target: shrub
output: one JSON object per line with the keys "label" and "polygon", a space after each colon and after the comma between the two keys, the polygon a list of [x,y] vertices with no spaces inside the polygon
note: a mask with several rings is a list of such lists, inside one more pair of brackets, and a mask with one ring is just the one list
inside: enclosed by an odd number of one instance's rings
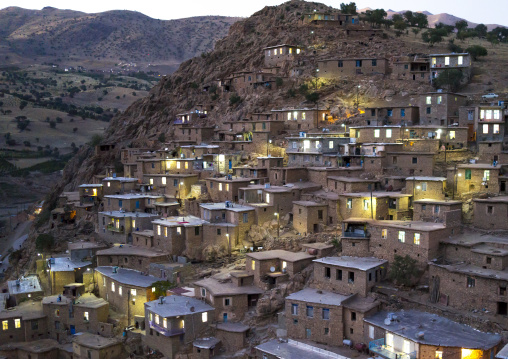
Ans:
{"label": "shrub", "polygon": [[275,81],[277,86],[280,87],[283,85],[283,79],[279,77],[277,77]]}
{"label": "shrub", "polygon": [[55,129],[56,127],[56,122],[54,121],[50,121],[49,124],[50,124],[50,128],[51,128]]}
{"label": "shrub", "polygon": [[90,144],[90,146],[94,147],[98,145],[102,142],[103,138],[102,136],[98,134],[94,134],[91,139]]}
{"label": "shrub", "polygon": [[164,143],[165,141],[165,133],[160,133],[160,135],[158,137],[159,142]]}
{"label": "shrub", "polygon": [[486,48],[479,45],[475,45],[468,47],[466,50],[471,56],[474,61],[478,60],[480,56],[481,57],[489,55],[488,54],[488,52]]}
{"label": "shrub", "polygon": [[54,247],[55,241],[53,236],[49,234],[43,233],[36,238],[36,250],[40,252],[48,252]]}
{"label": "shrub", "polygon": [[229,105],[232,106],[238,104],[242,101],[242,98],[237,94],[231,94],[229,98]]}
{"label": "shrub", "polygon": [[396,255],[395,254],[393,263],[391,266],[390,274],[390,278],[399,284],[406,286],[410,286],[413,282],[415,278],[419,275],[420,271],[417,266],[417,260],[413,259],[408,255],[404,256]]}

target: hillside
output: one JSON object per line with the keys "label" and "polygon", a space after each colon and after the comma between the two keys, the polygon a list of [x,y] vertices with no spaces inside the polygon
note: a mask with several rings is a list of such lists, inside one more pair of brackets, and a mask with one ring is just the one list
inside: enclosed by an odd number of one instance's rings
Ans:
{"label": "hillside", "polygon": [[[418,13],[422,13],[428,16],[429,27],[434,27],[436,24],[441,23],[448,25],[453,25],[457,22],[464,19],[447,13],[433,14],[427,11],[417,11]],[[394,14],[404,14],[407,10],[396,11],[392,10],[386,10],[388,19],[391,19]],[[504,27],[504,25],[494,24],[485,24],[489,31],[497,27]],[[469,27],[475,27],[479,23],[475,23],[467,20]],[[373,10],[369,7],[358,10],[359,13],[362,13],[368,10]]]}
{"label": "hillside", "polygon": [[52,62],[64,66],[82,66],[89,69],[107,70],[124,68],[165,73],[173,72],[181,62],[213,49],[214,43],[226,35],[230,27],[238,18],[214,16],[196,17],[166,21],[154,19],[137,12],[127,11],[113,11],[91,14],[68,10],[63,10],[47,7],[42,10],[29,10],[16,7],[8,7],[0,11],[0,64],[14,64],[20,66],[30,63]]}

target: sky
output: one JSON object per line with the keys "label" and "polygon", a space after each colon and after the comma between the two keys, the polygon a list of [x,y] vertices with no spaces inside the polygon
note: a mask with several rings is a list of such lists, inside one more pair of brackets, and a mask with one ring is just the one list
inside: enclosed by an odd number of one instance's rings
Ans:
{"label": "sky", "polygon": [[[58,8],[76,10],[91,13],[112,10],[128,10],[137,11],[154,18],[165,20],[195,16],[215,15],[247,17],[267,5],[273,6],[286,2],[281,0],[258,0],[254,1],[244,0],[188,0],[184,1],[172,0],[146,0],[142,1],[136,0],[92,0],[80,1],[58,0],[0,0],[0,9],[10,6],[17,6],[30,9],[40,9],[45,6],[50,6]],[[403,10],[421,11],[425,10],[434,14],[447,13],[478,23],[508,25],[506,17],[508,10],[508,0],[485,0],[481,1],[463,0],[428,0],[419,2],[404,0],[357,0],[356,4],[359,9],[367,7],[389,9],[398,11]],[[339,8],[341,2],[350,2],[342,0],[315,0],[331,6]]]}

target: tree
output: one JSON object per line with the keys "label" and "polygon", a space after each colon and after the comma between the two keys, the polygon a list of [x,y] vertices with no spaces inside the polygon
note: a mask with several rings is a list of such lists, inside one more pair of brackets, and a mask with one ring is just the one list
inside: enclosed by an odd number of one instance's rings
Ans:
{"label": "tree", "polygon": [[315,92],[311,92],[313,93],[309,93],[305,96],[307,101],[312,102],[316,104],[319,100],[320,96],[319,93]]}
{"label": "tree", "polygon": [[477,32],[478,37],[485,37],[487,34],[488,30],[487,26],[483,24],[480,24],[475,27],[476,34]]}
{"label": "tree", "polygon": [[164,143],[165,143],[166,137],[165,138],[165,134],[163,131],[158,137],[159,142]]}
{"label": "tree", "polygon": [[98,145],[102,142],[103,138],[102,136],[98,134],[94,134],[91,139],[90,144],[91,147],[94,147]]}
{"label": "tree", "polygon": [[468,22],[465,20],[460,20],[455,23],[455,28],[460,32],[468,28]]}
{"label": "tree", "polygon": [[448,50],[451,52],[458,53],[462,53],[464,51],[463,48],[458,45],[457,46],[454,42],[454,39],[450,39],[449,42],[448,46]]}
{"label": "tree", "polygon": [[73,128],[73,133],[76,133],[78,130],[78,128],[76,127]]}
{"label": "tree", "polygon": [[55,241],[53,236],[49,234],[43,233],[36,238],[36,250],[40,252],[50,252],[53,247],[54,247]]}
{"label": "tree", "polygon": [[375,10],[368,10],[365,12],[364,19],[372,25],[381,25],[384,21],[384,20],[387,15],[386,11],[383,9],[377,9]]}
{"label": "tree", "polygon": [[230,95],[229,100],[229,105],[232,106],[233,106],[241,102],[242,100],[242,99],[238,94],[234,93]]}
{"label": "tree", "polygon": [[155,288],[154,295],[157,297],[166,296],[167,294],[167,290],[169,290],[176,287],[177,286],[173,283],[168,281],[161,281],[163,280],[152,283],[152,287]]}
{"label": "tree", "polygon": [[[415,13],[414,16],[414,22],[418,28],[427,28],[428,26],[428,18],[426,14],[420,13]],[[413,24],[412,26],[414,26]]]}
{"label": "tree", "polygon": [[405,256],[395,255],[394,260],[391,266],[390,274],[390,278],[399,284],[406,286],[410,286],[418,276],[420,272],[417,265],[418,261],[414,259],[407,255]]}
{"label": "tree", "polygon": [[487,41],[489,41],[493,47],[499,44],[499,41],[496,35],[491,33],[488,33],[487,36]]}
{"label": "tree", "polygon": [[55,121],[51,121],[49,122],[50,128],[55,129],[56,127],[56,123]]}
{"label": "tree", "polygon": [[342,3],[340,5],[340,9],[343,14],[348,14],[355,15],[357,14],[357,10],[356,3],[354,2],[352,2],[348,4]]}
{"label": "tree", "polygon": [[436,88],[440,88],[447,87],[451,92],[455,92],[461,87],[464,76],[463,72],[458,69],[445,69],[440,75],[433,80],[433,84]]}
{"label": "tree", "polygon": [[394,19],[394,29],[399,31],[403,31],[406,30],[407,26],[406,22],[401,18],[401,19],[396,21]]}
{"label": "tree", "polygon": [[413,28],[410,30],[414,33],[415,37],[416,38],[418,34],[421,30],[418,28]]}
{"label": "tree", "polygon": [[27,106],[28,102],[24,100],[20,102],[19,109],[22,110]]}
{"label": "tree", "polygon": [[406,11],[403,15],[406,20],[410,25],[410,26],[414,26],[414,16],[412,11]]}
{"label": "tree", "polygon": [[466,49],[466,53],[467,51],[471,56],[474,61],[476,61],[480,58],[479,57],[487,56],[488,54],[488,52],[486,48],[479,45],[472,45]]}
{"label": "tree", "polygon": [[398,21],[403,21],[404,23],[404,17],[403,19],[402,15],[398,14],[394,14],[392,17],[392,21],[395,23],[400,22]]}
{"label": "tree", "polygon": [[436,43],[439,43],[443,41],[443,37],[446,36],[446,30],[442,29],[430,29],[422,33],[422,40],[432,46]]}

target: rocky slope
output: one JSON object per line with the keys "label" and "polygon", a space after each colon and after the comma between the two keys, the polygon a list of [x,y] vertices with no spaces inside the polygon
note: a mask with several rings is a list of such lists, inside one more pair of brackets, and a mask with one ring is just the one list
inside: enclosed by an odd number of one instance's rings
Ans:
{"label": "rocky slope", "polygon": [[0,11],[0,38],[3,44],[0,48],[1,57],[0,64],[4,61],[9,63],[26,60],[49,61],[60,61],[64,64],[75,62],[87,67],[110,68],[118,63],[137,63],[138,67],[142,65],[177,67],[181,62],[212,49],[215,42],[226,35],[229,28],[238,18],[214,16],[190,18],[166,21],[154,19],[137,12],[127,11],[113,11],[91,14],[68,10],[63,10],[47,7],[42,10],[29,10],[16,7],[8,7]]}

